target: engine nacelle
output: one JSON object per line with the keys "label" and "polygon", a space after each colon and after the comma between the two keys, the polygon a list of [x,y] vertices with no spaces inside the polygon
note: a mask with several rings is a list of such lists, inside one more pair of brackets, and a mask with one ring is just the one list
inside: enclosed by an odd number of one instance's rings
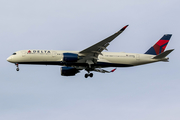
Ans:
{"label": "engine nacelle", "polygon": [[63,61],[68,62],[77,62],[78,60],[78,54],[72,53],[63,53]]}
{"label": "engine nacelle", "polygon": [[80,71],[75,68],[71,67],[61,67],[61,75],[64,76],[73,76],[79,72]]}

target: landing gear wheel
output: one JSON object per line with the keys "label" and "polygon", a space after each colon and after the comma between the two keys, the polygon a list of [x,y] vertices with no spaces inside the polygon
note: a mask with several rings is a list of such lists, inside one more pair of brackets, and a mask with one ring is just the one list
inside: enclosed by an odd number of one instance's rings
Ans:
{"label": "landing gear wheel", "polygon": [[85,74],[85,78],[86,78],[90,75],[87,74]]}
{"label": "landing gear wheel", "polygon": [[85,74],[85,78],[88,78],[88,76],[93,77],[93,73],[87,74],[89,73]]}
{"label": "landing gear wheel", "polygon": [[89,76],[92,77],[93,77],[93,73],[90,73]]}
{"label": "landing gear wheel", "polygon": [[19,68],[16,68],[16,71],[19,71]]}

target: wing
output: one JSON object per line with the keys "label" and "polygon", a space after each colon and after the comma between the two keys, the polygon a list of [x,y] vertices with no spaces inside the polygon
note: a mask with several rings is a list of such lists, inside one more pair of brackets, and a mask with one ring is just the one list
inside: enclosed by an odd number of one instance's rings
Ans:
{"label": "wing", "polygon": [[116,33],[101,41],[91,46],[86,49],[79,52],[83,57],[84,55],[83,59],[82,59],[77,62],[85,62],[89,64],[93,64],[97,62],[97,59],[100,53],[102,55],[102,53],[101,53],[103,50],[107,50],[106,48],[110,43],[112,40],[113,40],[125,30],[128,26],[127,24],[126,26],[125,26],[117,32]]}
{"label": "wing", "polygon": [[95,68],[97,69],[94,69],[94,71],[104,73],[110,73],[115,71],[116,69],[116,68],[110,71],[109,71],[102,69],[98,68],[100,69]]}

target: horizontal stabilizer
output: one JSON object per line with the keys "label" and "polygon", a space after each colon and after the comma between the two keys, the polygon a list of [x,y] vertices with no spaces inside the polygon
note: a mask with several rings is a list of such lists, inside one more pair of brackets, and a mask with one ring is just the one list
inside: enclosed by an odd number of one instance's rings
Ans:
{"label": "horizontal stabilizer", "polygon": [[155,59],[160,59],[164,58],[174,50],[175,49],[170,49],[172,50],[168,50],[164,52],[159,54],[160,55],[156,55],[155,57],[152,58]]}

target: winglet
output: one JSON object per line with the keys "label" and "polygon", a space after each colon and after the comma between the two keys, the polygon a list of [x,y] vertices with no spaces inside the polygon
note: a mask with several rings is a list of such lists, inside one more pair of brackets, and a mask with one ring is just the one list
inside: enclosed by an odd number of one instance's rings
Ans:
{"label": "winglet", "polygon": [[129,25],[127,25],[123,27],[120,31],[124,31]]}
{"label": "winglet", "polygon": [[117,68],[114,69],[109,72],[114,72]]}

